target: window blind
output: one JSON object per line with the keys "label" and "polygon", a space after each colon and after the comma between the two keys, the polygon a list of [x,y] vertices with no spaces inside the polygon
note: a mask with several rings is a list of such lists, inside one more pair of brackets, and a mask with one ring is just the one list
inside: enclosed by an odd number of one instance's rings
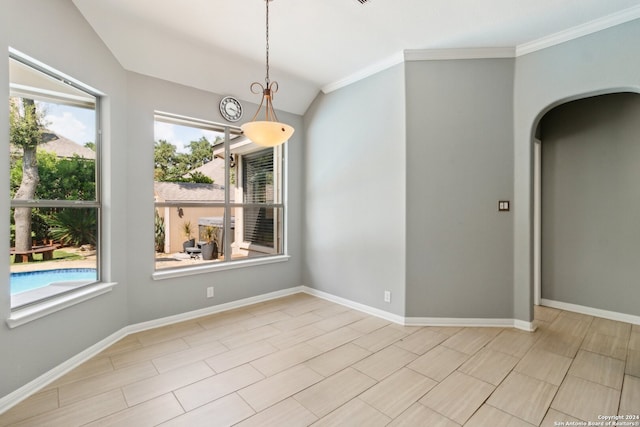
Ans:
{"label": "window blind", "polygon": [[[248,204],[274,203],[274,153],[272,149],[267,149],[254,154],[244,156],[243,165],[243,182],[244,202]],[[244,240],[261,246],[274,247],[274,207],[247,206],[243,208],[244,228]]]}

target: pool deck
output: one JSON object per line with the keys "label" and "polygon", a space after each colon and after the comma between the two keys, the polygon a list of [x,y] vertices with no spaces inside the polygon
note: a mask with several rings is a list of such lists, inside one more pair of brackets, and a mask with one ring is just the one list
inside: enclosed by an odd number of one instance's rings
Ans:
{"label": "pool deck", "polygon": [[78,268],[96,268],[96,261],[95,256],[80,260],[72,260],[66,261],[62,260],[58,261],[51,261],[34,263],[24,264],[12,264],[10,269],[11,273],[52,270],[55,269]]}
{"label": "pool deck", "polygon": [[[97,268],[97,261],[95,253],[86,253],[78,249],[64,248],[68,252],[74,252],[84,257],[83,259],[42,261],[23,264],[23,263],[11,264],[10,269],[11,273],[52,270],[56,269],[79,268]],[[69,283],[67,284],[55,284],[11,295],[11,306],[15,308],[71,290],[73,287],[77,287],[79,283]],[[202,264],[216,262],[192,258],[188,254],[182,253],[167,254],[163,253],[156,253],[156,268],[159,270],[178,267]],[[225,258],[221,256],[218,260],[222,260]]]}
{"label": "pool deck", "polygon": [[96,268],[97,264],[96,256],[94,251],[89,252],[74,248],[64,248],[65,252],[74,253],[83,257],[83,259],[67,260],[59,260],[41,261],[26,263],[15,263],[10,265],[10,272],[12,273],[36,271],[41,271],[68,268]]}
{"label": "pool deck", "polygon": [[[9,270],[13,273],[70,268],[96,268],[97,264],[95,255],[84,256],[80,250],[76,252],[84,257],[84,259],[68,260],[60,260],[33,262],[25,264],[20,263],[11,265]],[[156,253],[156,268],[161,269],[201,264],[212,261],[205,261],[201,259],[193,259],[188,254],[180,253],[170,254]]]}

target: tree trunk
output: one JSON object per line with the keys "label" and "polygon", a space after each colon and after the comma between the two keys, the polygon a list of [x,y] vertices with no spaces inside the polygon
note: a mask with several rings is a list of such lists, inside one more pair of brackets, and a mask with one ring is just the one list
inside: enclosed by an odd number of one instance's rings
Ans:
{"label": "tree trunk", "polygon": [[[39,176],[37,162],[37,144],[26,144],[22,146],[23,150],[22,180],[19,189],[15,192],[14,200],[26,200],[33,199],[35,194],[36,188],[39,182]],[[31,208],[27,207],[15,207],[14,212],[16,250],[25,251],[32,249],[32,236],[31,238],[32,227]],[[36,114],[33,100],[23,99],[25,114]],[[29,260],[33,259],[30,254]]]}

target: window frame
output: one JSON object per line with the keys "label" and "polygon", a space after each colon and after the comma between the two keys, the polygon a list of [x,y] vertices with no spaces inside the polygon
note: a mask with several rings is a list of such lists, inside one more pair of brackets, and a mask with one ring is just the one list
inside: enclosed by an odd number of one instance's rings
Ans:
{"label": "window frame", "polygon": [[[269,202],[245,202],[241,205],[246,208],[257,208],[274,209],[273,222],[273,246],[262,245],[261,242],[251,241],[246,238],[246,216],[243,212],[243,238],[240,243],[241,249],[248,250],[253,250],[265,253],[277,254],[278,249],[282,243],[281,238],[280,228],[282,228],[284,211],[275,210],[283,207],[282,200],[282,182],[279,188],[274,188],[273,201]],[[245,189],[245,170],[247,163],[259,157],[261,153],[265,153],[270,149],[267,147],[260,147],[256,149],[242,154],[238,162],[239,166],[237,173],[237,187],[242,189],[243,196],[246,196]],[[275,146],[272,151],[272,161],[273,167],[272,172],[274,176],[274,187],[276,186],[275,181],[275,177],[280,177],[282,173],[282,146]]]}
{"label": "window frame", "polygon": [[[86,94],[94,99],[92,106],[95,118],[95,198],[91,200],[70,200],[64,199],[52,200],[42,199],[10,200],[9,208],[41,208],[96,209],[96,232],[95,236],[96,260],[96,280],[80,285],[69,290],[32,300],[15,306],[11,305],[10,316],[7,320],[8,327],[13,328],[105,293],[110,292],[115,284],[103,282],[103,258],[102,235],[103,231],[102,176],[102,142],[101,111],[103,99],[103,94],[91,87],[10,47],[8,61],[14,61],[56,81]],[[64,104],[78,106],[86,106],[91,105],[87,101],[73,95],[61,96],[44,88],[33,87],[31,91],[20,84],[15,84],[9,79],[9,97],[28,98],[42,102]]]}
{"label": "window frame", "polygon": [[[277,199],[272,203],[248,203],[235,201],[231,203],[231,192],[238,188],[242,189],[240,176],[241,168],[236,168],[236,183],[231,185],[231,157],[234,156],[238,164],[242,163],[238,157],[264,150],[269,148],[257,146],[242,136],[242,130],[238,127],[161,111],[154,111],[154,123],[158,121],[183,126],[200,128],[224,133],[223,148],[225,176],[224,202],[179,201],[161,202],[154,201],[154,211],[164,208],[179,208],[197,207],[224,208],[223,236],[232,236],[231,216],[234,208],[259,207],[272,208],[280,213],[280,231],[274,230],[275,237],[274,248],[269,248],[260,246],[261,252],[266,252],[264,256],[251,257],[236,259],[226,259],[207,263],[158,269],[154,263],[154,271],[152,278],[156,280],[199,274],[215,271],[288,261],[290,257],[287,252],[286,191],[286,158],[285,153],[286,145],[274,147],[274,174],[278,173],[278,183],[279,187]],[[224,237],[223,242],[223,253],[232,254],[232,239]],[[232,145],[239,144],[240,149],[234,151]],[[277,251],[277,244],[281,244],[281,251]],[[221,144],[213,147],[214,153]],[[247,150],[249,145],[254,147]]]}

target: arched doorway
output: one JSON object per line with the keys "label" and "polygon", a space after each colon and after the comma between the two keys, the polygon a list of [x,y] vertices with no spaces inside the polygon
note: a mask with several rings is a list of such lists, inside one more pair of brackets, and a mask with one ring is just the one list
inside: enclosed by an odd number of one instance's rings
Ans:
{"label": "arched doorway", "polygon": [[640,264],[640,184],[640,96],[635,93],[614,93],[584,98],[559,105],[550,110],[539,120],[536,135],[543,143],[534,143],[534,302],[626,320],[640,315],[637,306],[629,301],[640,299],[640,287],[636,285]]}

